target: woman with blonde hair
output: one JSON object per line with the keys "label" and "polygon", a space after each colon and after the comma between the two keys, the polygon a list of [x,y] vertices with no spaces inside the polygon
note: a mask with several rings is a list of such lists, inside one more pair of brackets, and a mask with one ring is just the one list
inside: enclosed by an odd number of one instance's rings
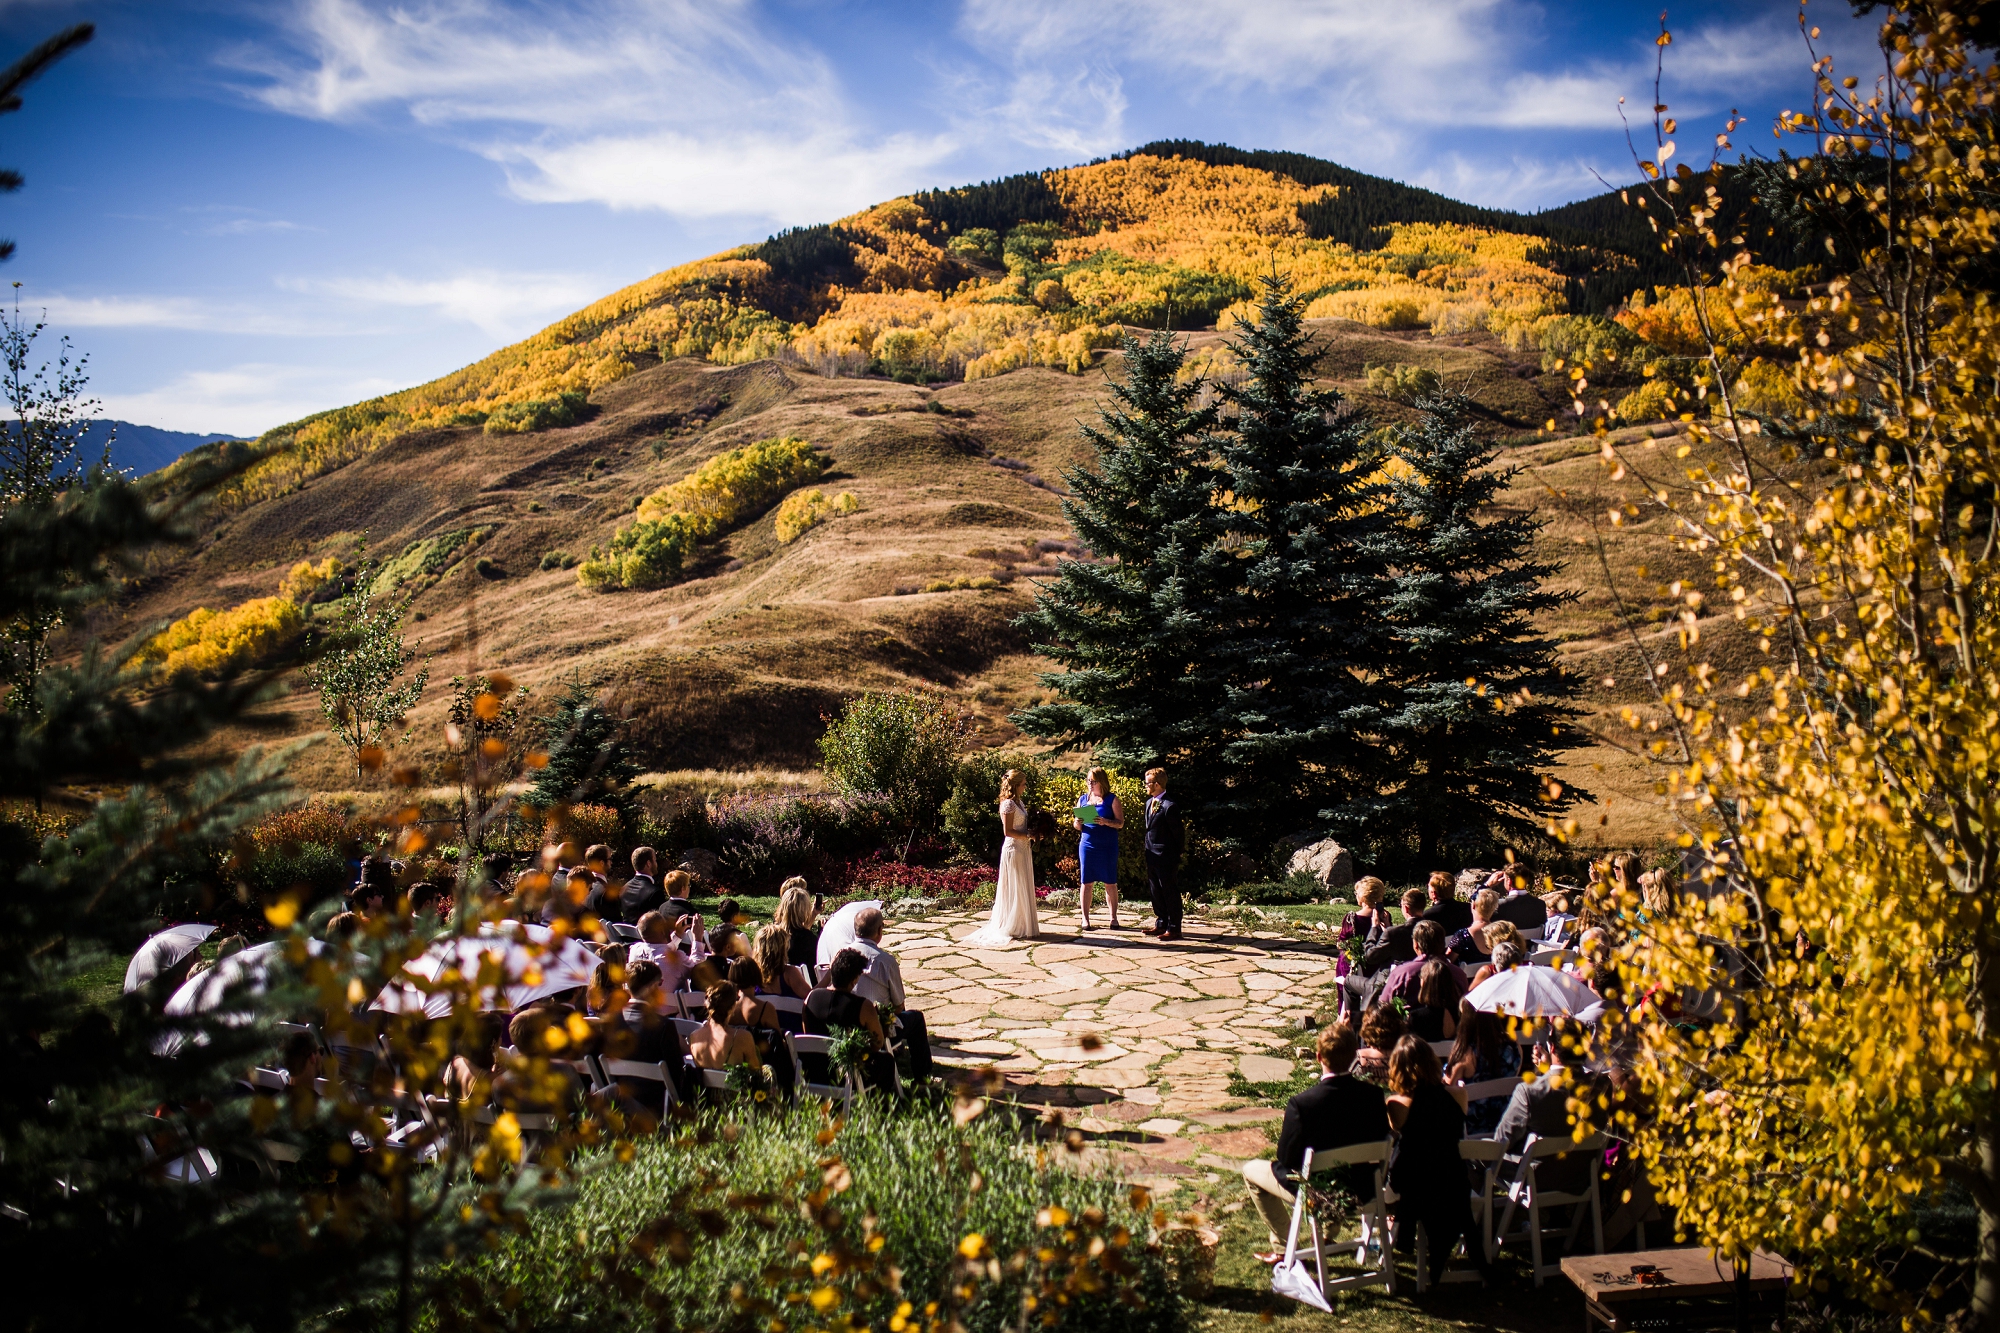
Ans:
{"label": "woman with blonde hair", "polygon": [[1093,767],[1088,774],[1085,791],[1080,795],[1073,825],[1080,833],[1079,852],[1080,882],[1080,930],[1090,930],[1093,885],[1102,885],[1109,914],[1108,929],[1121,929],[1118,917],[1119,895],[1118,877],[1119,849],[1119,831],[1123,823],[1122,807],[1104,767]]}
{"label": "woman with blonde hair", "polygon": [[781,897],[774,915],[773,925],[784,928],[787,934],[787,963],[811,969],[816,960],[820,931],[815,925],[816,912],[804,878],[795,876],[785,881],[781,887]]}
{"label": "woman with blonde hair", "polygon": [[1032,854],[1033,835],[1030,814],[1025,803],[1026,778],[1019,770],[1010,769],[1002,777],[998,804],[1004,839],[998,870],[994,904],[987,923],[961,943],[972,948],[997,948],[1017,940],[1037,937],[1039,933]]}
{"label": "woman with blonde hair", "polygon": [[790,962],[789,930],[785,926],[773,924],[761,928],[755,938],[751,952],[761,975],[763,988],[772,994],[785,995],[804,1001],[811,988],[802,969]]}

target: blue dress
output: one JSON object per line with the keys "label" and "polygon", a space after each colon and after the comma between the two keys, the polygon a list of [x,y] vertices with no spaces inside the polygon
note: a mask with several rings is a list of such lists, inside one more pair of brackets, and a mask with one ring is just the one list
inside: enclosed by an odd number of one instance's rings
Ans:
{"label": "blue dress", "polygon": [[[1114,886],[1118,883],[1118,830],[1100,823],[1083,825],[1079,846],[1080,882],[1084,884],[1101,883]],[[1108,799],[1095,807],[1100,820],[1113,818],[1113,800]],[[1079,801],[1079,809],[1089,805],[1087,795]]]}

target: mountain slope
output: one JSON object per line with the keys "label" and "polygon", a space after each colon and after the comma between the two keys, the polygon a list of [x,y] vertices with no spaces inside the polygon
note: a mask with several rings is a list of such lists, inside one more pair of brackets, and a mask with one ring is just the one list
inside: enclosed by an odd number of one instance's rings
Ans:
{"label": "mountain slope", "polygon": [[[1322,381],[1387,422],[1409,410],[1371,387],[1370,367],[1420,366],[1473,396],[1523,472],[1505,503],[1552,519],[1539,555],[1559,563],[1585,552],[1590,519],[1618,501],[1587,440],[1547,439],[1536,428],[1568,406],[1567,378],[1511,333],[1563,309],[1568,278],[1536,254],[1569,231],[1502,231],[1451,212],[1468,206],[1355,174],[1316,180],[1309,159],[1207,162],[1161,144],[1112,161],[885,203],[826,227],[801,229],[651,277],[434,383],[295,423],[265,438],[292,447],[232,496],[196,552],[138,585],[126,610],[131,628],[273,594],[294,562],[348,556],[360,534],[402,574],[413,642],[435,665],[404,759],[439,761],[443,684],[452,673],[503,666],[539,690],[579,670],[603,682],[654,768],[810,766],[823,715],[859,688],[917,686],[947,692],[976,716],[984,743],[1018,743],[1006,715],[1040,693],[1037,662],[1013,626],[1050,560],[1077,552],[1060,511],[1061,472],[1087,460],[1076,423],[1094,414],[1120,326],[1186,328],[1195,366],[1234,375],[1226,330],[1258,275],[1277,265],[1310,299]],[[829,460],[822,490],[853,495],[855,507],[785,541],[770,510],[694,551],[683,580],[655,591],[591,594],[570,566],[632,522],[637,503],[731,449],[778,436],[807,440]],[[1644,697],[1594,562],[1567,577],[1584,596],[1553,625],[1607,716]],[[1609,835],[1646,829],[1651,777],[1618,764],[1579,780],[1635,812]],[[1643,524],[1627,524],[1620,566],[1678,578],[1685,559]],[[342,788],[351,771],[325,746],[302,769],[308,783]],[[298,693],[285,705],[298,732],[318,728],[316,701]],[[1366,226],[1367,248],[1312,232]],[[1609,271],[1631,257],[1608,242],[1595,251]]]}
{"label": "mountain slope", "polygon": [[180,432],[122,421],[100,419],[89,423],[79,433],[80,447],[86,457],[103,448],[106,437],[110,437],[111,460],[114,467],[142,476],[169,466],[185,454],[204,445],[240,439],[229,434]]}

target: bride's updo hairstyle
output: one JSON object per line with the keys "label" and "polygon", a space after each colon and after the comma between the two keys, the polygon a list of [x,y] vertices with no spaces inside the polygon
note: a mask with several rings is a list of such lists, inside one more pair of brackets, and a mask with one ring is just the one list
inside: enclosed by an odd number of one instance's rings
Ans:
{"label": "bride's updo hairstyle", "polygon": [[1002,776],[999,792],[999,803],[1020,799],[1024,792],[1025,786],[1024,776],[1019,770],[1010,769]]}

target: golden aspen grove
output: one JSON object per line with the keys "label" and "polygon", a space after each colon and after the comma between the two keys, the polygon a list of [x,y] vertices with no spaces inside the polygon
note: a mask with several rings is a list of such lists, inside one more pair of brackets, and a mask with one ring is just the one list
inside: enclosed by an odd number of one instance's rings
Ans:
{"label": "golden aspen grove", "polygon": [[[1628,487],[1611,527],[1663,511],[1708,576],[1672,584],[1679,631],[1651,663],[1655,701],[1625,710],[1631,745],[1651,755],[1697,873],[1675,900],[1606,891],[1597,907],[1621,929],[1614,962],[1621,1031],[1609,1040],[1632,1053],[1638,1094],[1578,1114],[1629,1137],[1686,1235],[1733,1258],[1767,1248],[1802,1264],[1819,1290],[1854,1288],[1920,1322],[1955,1309],[1967,1328],[1992,1328],[2000,1317],[2000,771],[2000,596],[2000,435],[1991,168],[2000,73],[1946,7],[1900,9],[1881,29],[1886,73],[1814,61],[1818,105],[1787,116],[1781,128],[1813,145],[1812,156],[1783,159],[1759,181],[1765,192],[1787,191],[1845,263],[1805,300],[1776,300],[1719,198],[1720,171],[1642,162],[1650,181],[1634,190],[1689,273],[1689,287],[1634,314],[1649,339],[1668,310],[1707,369],[1677,403],[1709,465],[1678,464],[1648,443],[1604,441],[1605,466]],[[1969,1254],[1938,1246],[1920,1218],[1956,1197],[1977,1211],[1977,1245]],[[1744,340],[1784,352],[1785,379],[1742,392],[1729,369]],[[1756,635],[1757,661],[1717,664],[1710,647],[1730,623]],[[1656,120],[1657,143],[1671,150],[1674,120]]]}

